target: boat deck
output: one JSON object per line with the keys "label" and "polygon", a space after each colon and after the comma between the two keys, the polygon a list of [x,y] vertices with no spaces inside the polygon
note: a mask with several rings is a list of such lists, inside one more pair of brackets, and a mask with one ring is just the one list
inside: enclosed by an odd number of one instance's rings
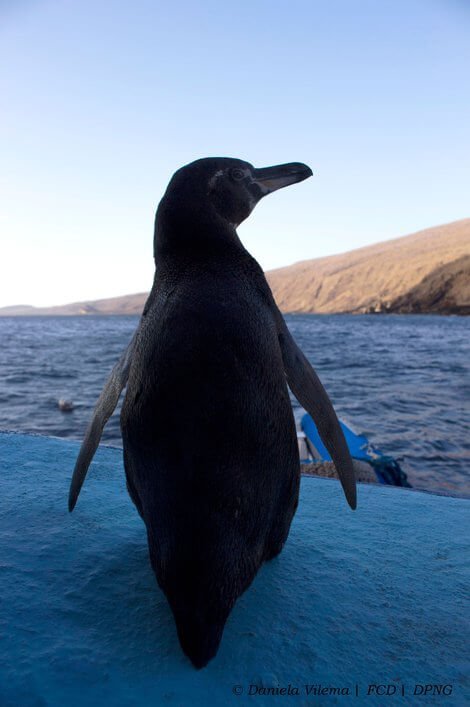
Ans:
{"label": "boat deck", "polygon": [[[3,707],[104,705],[108,707],[158,705],[283,704],[288,698],[260,692],[258,688],[291,689],[289,704],[464,704],[467,634],[463,619],[469,556],[464,529],[470,507],[468,501],[380,485],[358,485],[358,511],[349,511],[337,480],[303,477],[300,503],[286,547],[278,558],[264,566],[229,618],[218,656],[204,670],[196,672],[180,650],[172,615],[150,569],[144,527],[126,492],[120,449],[100,447],[73,515],[67,512],[68,484],[80,443],[37,436],[0,434],[1,481],[0,512],[1,601],[0,606],[0,703]],[[449,686],[442,695],[413,696],[426,685]],[[319,695],[314,689],[343,690]],[[393,699],[379,692],[387,689]]]}

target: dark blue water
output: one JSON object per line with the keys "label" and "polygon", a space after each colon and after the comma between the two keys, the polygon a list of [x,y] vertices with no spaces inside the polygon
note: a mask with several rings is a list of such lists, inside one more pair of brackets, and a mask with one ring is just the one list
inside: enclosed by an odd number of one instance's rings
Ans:
{"label": "dark blue water", "polygon": [[[295,338],[319,374],[339,414],[385,453],[400,458],[412,484],[419,488],[460,495],[469,494],[470,438],[470,357],[469,353],[470,318],[414,316],[287,315],[286,319]],[[0,429],[18,430],[80,439],[107,374],[127,344],[138,322],[138,317],[86,317],[0,318]],[[103,442],[120,445],[119,417],[117,411],[104,430]],[[62,413],[56,404],[60,398],[71,399],[75,405],[74,412]]]}

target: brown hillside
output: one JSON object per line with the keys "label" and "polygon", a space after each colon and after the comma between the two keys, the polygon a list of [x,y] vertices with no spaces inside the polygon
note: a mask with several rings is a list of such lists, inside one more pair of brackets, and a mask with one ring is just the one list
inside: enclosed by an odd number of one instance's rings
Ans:
{"label": "brown hillside", "polygon": [[267,277],[278,305],[285,312],[314,312],[323,313],[368,311],[385,304],[408,292],[422,281],[424,277],[440,266],[470,253],[470,218],[425,230],[414,234],[354,250],[348,253],[300,262],[290,266],[268,272]]}
{"label": "brown hillside", "polygon": [[399,297],[390,304],[386,311],[401,313],[430,313],[470,315],[470,254],[439,267],[428,275],[416,286],[407,293]]}
{"label": "brown hillside", "polygon": [[[279,306],[283,312],[316,312],[323,313],[348,312],[388,311],[391,304],[403,295],[414,297],[414,289],[428,276],[442,266],[470,254],[470,219],[465,219],[403,237],[354,250],[347,253],[306,261],[268,272],[267,277]],[[147,296],[146,292],[114,298],[81,302],[46,308],[37,308],[24,305],[0,309],[0,316],[69,315],[96,314],[100,315],[141,314]],[[463,290],[466,286],[466,274],[455,275],[449,296],[456,302],[464,297]],[[415,311],[408,300],[408,311]],[[423,308],[428,300],[424,298],[422,302]],[[422,297],[421,289],[416,296]]]}
{"label": "brown hillside", "polygon": [[0,316],[63,316],[86,315],[140,315],[143,309],[148,293],[140,293],[136,294],[128,295],[106,299],[79,302],[51,307],[35,307],[22,305],[0,308]]}

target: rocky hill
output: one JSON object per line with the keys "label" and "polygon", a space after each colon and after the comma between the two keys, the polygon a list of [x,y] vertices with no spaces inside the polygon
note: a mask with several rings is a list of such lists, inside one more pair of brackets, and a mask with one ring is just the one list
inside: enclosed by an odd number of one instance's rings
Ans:
{"label": "rocky hill", "polygon": [[140,315],[143,309],[148,293],[137,293],[139,294],[126,295],[113,298],[79,302],[51,307],[35,307],[26,305],[22,305],[0,308],[0,316],[65,316],[88,315]]}
{"label": "rocky hill", "polygon": [[440,267],[430,273],[415,287],[405,294],[397,298],[389,304],[385,311],[399,313],[433,313],[470,315],[470,255],[466,255]]}
{"label": "rocky hill", "polygon": [[470,254],[470,218],[425,230],[414,234],[354,250],[343,254],[299,262],[290,266],[268,272],[267,276],[277,302],[283,312],[311,312],[322,313],[383,311],[399,297],[407,294],[427,276],[444,265]]}

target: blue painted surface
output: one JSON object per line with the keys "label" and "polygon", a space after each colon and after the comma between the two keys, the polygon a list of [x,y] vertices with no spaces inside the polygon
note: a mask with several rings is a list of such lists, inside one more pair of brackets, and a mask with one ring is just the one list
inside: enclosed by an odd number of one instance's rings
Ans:
{"label": "blue painted surface", "polygon": [[[344,421],[340,420],[340,424],[348,446],[351,456],[358,460],[369,461],[372,457],[368,450],[373,450],[374,454],[383,457],[383,453],[378,449],[370,444],[367,438],[363,435],[358,434],[354,432],[346,425]],[[301,421],[301,425],[303,430],[307,436],[312,442],[320,454],[322,460],[327,461],[332,461],[331,456],[322,441],[316,426],[312,418],[309,414],[303,414]]]}
{"label": "blue painted surface", "polygon": [[[79,445],[75,442],[41,437],[0,434],[0,580],[0,705],[5,706],[170,705],[377,704],[464,704],[466,672],[464,594],[469,554],[465,542],[468,501],[393,488],[360,485],[358,511],[349,511],[336,480],[303,478],[300,504],[287,545],[279,558],[264,566],[229,618],[218,656],[204,670],[196,672],[180,651],[172,616],[152,573],[147,554],[145,530],[125,491],[120,449],[102,448],[98,451],[74,513],[67,513],[68,484]],[[418,698],[410,696],[416,683],[452,684],[451,697]],[[250,685],[298,688],[301,694],[247,696]],[[305,696],[305,685],[351,689],[351,696]],[[369,683],[386,683],[398,688],[396,697],[366,697]],[[244,695],[234,696],[232,686],[242,686]],[[406,697],[399,696],[403,684]]]}
{"label": "blue painted surface", "polygon": [[[369,463],[374,472],[379,483],[403,487],[411,487],[406,475],[401,468],[397,460],[384,454],[377,448],[372,445],[366,437],[355,432],[343,421],[339,420],[340,425],[352,458]],[[301,418],[301,426],[307,438],[312,444],[318,454],[313,453],[314,460],[318,455],[320,461],[332,461],[331,456],[324,445],[315,423],[309,413],[304,413]]]}

